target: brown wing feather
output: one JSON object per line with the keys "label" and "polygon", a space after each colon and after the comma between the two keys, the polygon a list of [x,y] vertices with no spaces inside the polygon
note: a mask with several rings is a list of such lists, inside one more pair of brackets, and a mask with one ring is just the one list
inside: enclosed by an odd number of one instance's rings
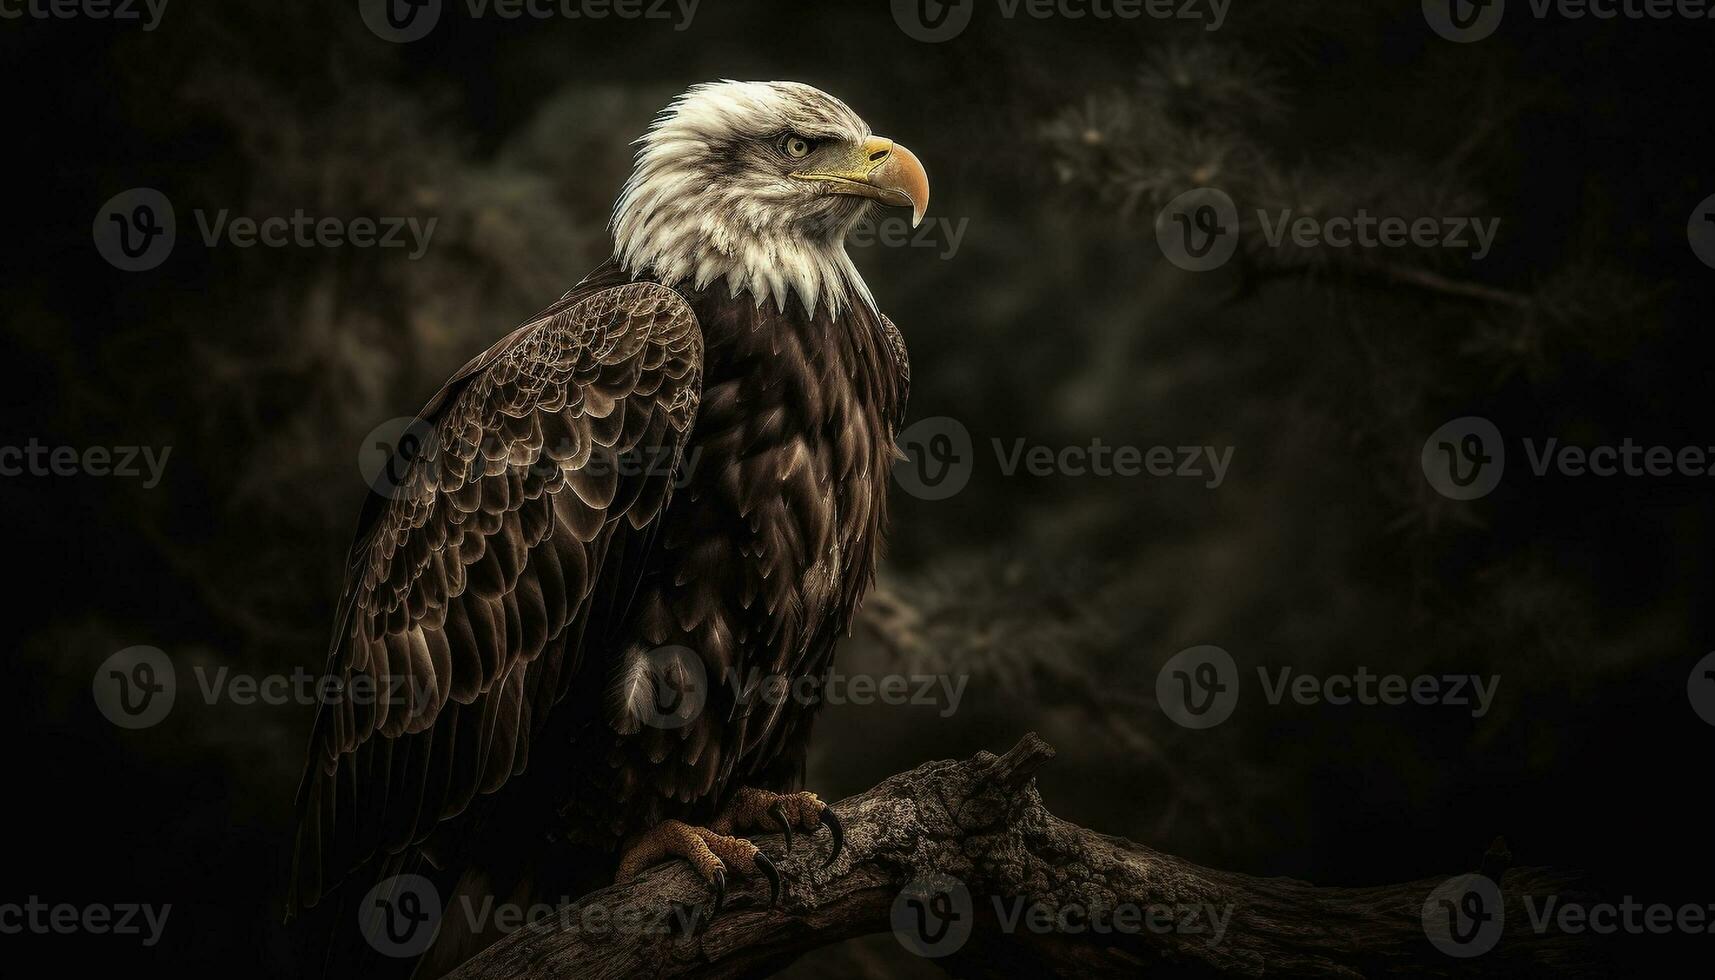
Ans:
{"label": "brown wing feather", "polygon": [[652,283],[635,283],[568,297],[470,363],[428,405],[421,420],[434,431],[391,499],[365,511],[328,666],[350,694],[320,708],[299,793],[292,906],[307,909],[349,872],[379,854],[396,855],[525,768],[531,736],[578,674],[582,636],[594,595],[630,592],[605,561],[618,536],[646,537],[666,508],[678,457],[691,428],[700,394],[702,339],[694,314],[678,293]]}
{"label": "brown wing feather", "polygon": [[896,429],[902,424],[909,396],[910,380],[910,369],[908,352],[902,333],[884,313],[881,318],[885,336],[897,370],[897,395],[895,403],[895,414],[892,421]]}

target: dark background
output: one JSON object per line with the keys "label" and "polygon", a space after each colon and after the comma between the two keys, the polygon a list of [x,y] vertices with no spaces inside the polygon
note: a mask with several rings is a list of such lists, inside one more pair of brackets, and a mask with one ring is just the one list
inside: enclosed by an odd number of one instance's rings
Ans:
{"label": "dark background", "polygon": [[[0,20],[10,201],[2,279],[7,444],[173,446],[164,480],[23,476],[0,479],[12,572],[4,692],[11,841],[0,875],[0,901],[173,903],[159,947],[120,937],[0,936],[0,961],[292,974],[280,923],[291,809],[311,708],[203,704],[189,676],[195,664],[257,674],[319,668],[348,534],[365,490],[357,455],[372,427],[413,411],[457,365],[564,291],[609,253],[605,222],[637,136],[668,99],[701,79],[797,79],[825,88],[920,155],[932,176],[931,216],[969,222],[957,252],[878,245],[854,251],[878,299],[909,340],[913,418],[956,417],[977,445],[970,486],[949,501],[918,500],[895,487],[893,544],[878,587],[887,643],[866,626],[842,651],[847,672],[931,671],[970,677],[960,708],[831,707],[814,743],[810,785],[836,799],[919,761],[1005,748],[1034,728],[1060,749],[1040,786],[1058,815],[1217,867],[1355,886],[1471,871],[1494,835],[1505,835],[1518,864],[1587,868],[1613,897],[1709,904],[1711,730],[1687,704],[1687,672],[1710,647],[1711,478],[1534,478],[1518,440],[1708,446],[1711,272],[1687,246],[1687,218],[1715,188],[1707,150],[1710,22],[1534,20],[1519,0],[1494,38],[1461,46],[1436,38],[1412,2],[1236,2],[1220,32],[1172,21],[1002,19],[988,2],[957,40],[921,44],[897,28],[885,0],[848,4],[702,2],[688,31],[660,21],[473,20],[455,3],[424,41],[383,43],[347,3],[175,2],[153,32],[104,21]],[[1249,226],[1240,258],[1214,274],[1185,274],[1164,260],[1151,224],[1165,200],[1204,182],[1251,208],[1501,218],[1495,252],[1478,263],[1453,250],[1308,253],[1268,248]],[[1496,708],[1268,706],[1253,682],[1256,666],[1348,673],[1499,674]],[[244,214],[438,217],[429,250],[203,247],[195,208]],[[990,442],[1078,445],[1232,445],[1225,484],[1171,478],[1003,475]],[[1157,669],[1177,651],[1201,643],[1227,648],[1251,680],[1232,721],[1204,733],[1178,728],[1154,704]],[[159,727],[123,732],[98,714],[89,690],[96,664],[139,643],[165,649],[180,673],[178,706]],[[1435,494],[1417,463],[1425,438],[1465,414],[1494,420],[1513,455],[1497,492],[1465,504]],[[159,269],[128,274],[105,263],[91,241],[92,217],[114,193],[156,187],[178,208],[178,246]],[[884,935],[814,955],[796,968],[830,977],[933,973]]]}

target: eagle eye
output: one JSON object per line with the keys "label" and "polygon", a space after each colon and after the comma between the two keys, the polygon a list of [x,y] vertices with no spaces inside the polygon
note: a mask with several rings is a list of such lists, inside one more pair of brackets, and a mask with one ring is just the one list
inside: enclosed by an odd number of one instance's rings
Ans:
{"label": "eagle eye", "polygon": [[794,159],[801,159],[807,156],[814,147],[812,141],[794,133],[789,133],[781,138],[780,149],[787,157]]}

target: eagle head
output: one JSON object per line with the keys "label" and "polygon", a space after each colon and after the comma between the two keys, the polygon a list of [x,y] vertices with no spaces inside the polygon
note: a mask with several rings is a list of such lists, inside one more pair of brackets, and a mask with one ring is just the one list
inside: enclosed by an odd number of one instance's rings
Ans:
{"label": "eagle head", "polygon": [[874,303],[845,251],[845,237],[873,203],[911,208],[913,227],[921,220],[928,201],[928,176],[915,154],[892,140],[873,135],[862,119],[838,99],[801,82],[720,82],[696,85],[666,108],[639,142],[635,166],[614,210],[613,225],[617,259],[632,274],[649,273],[670,287],[685,283],[699,290],[724,277],[734,296],[748,291],[758,303],[771,299],[782,311],[793,293],[812,314],[823,303],[835,314],[848,302]]}

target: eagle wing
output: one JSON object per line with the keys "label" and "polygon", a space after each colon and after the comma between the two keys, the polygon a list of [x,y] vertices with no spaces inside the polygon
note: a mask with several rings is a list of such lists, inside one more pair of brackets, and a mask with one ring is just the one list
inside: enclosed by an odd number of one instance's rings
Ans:
{"label": "eagle wing", "polygon": [[881,317],[884,334],[897,369],[897,397],[893,421],[896,430],[902,423],[909,398],[910,380],[910,368],[908,352],[902,333],[884,313]]}
{"label": "eagle wing", "polygon": [[530,740],[576,675],[583,650],[622,615],[655,527],[667,506],[680,455],[693,424],[701,389],[702,338],[694,313],[678,293],[654,283],[634,283],[568,296],[464,367],[418,417],[425,446],[409,462],[396,489],[366,508],[352,552],[327,668],[339,694],[322,698],[298,795],[292,908],[308,908],[344,877],[379,854],[397,855],[526,768]]}

